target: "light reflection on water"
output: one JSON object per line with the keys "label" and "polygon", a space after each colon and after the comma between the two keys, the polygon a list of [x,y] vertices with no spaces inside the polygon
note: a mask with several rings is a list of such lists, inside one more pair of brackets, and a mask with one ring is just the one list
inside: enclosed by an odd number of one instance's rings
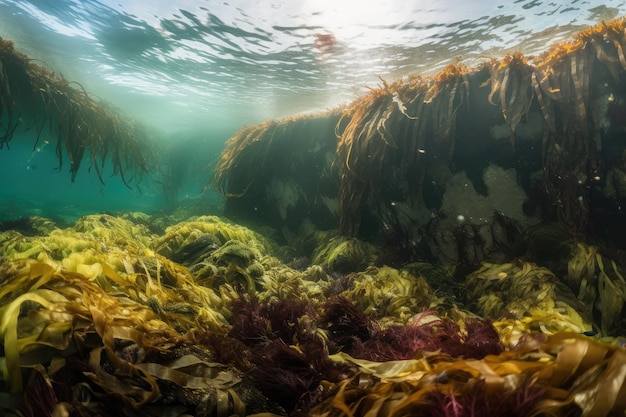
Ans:
{"label": "light reflection on water", "polygon": [[626,14],[624,1],[542,1],[536,0],[459,2],[454,0],[425,1],[405,0],[383,1],[330,0],[270,1],[243,0],[226,2],[186,0],[161,0],[148,2],[139,0],[61,1],[32,0],[12,1],[0,1],[1,23],[0,36],[11,39],[28,54],[42,60],[69,79],[78,81],[90,91],[159,129],[174,130],[193,124],[238,126],[302,111],[321,109],[352,100],[382,78],[392,80],[408,74],[430,74],[458,57],[471,66],[489,57],[499,57],[511,50],[521,50],[527,54],[537,54],[555,42],[564,40],[586,26]]}

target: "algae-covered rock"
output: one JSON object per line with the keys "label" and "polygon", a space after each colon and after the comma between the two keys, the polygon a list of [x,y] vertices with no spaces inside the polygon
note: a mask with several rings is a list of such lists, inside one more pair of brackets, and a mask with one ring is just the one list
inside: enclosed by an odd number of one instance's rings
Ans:
{"label": "algae-covered rock", "polygon": [[322,266],[328,270],[343,273],[361,271],[373,263],[375,259],[376,249],[372,244],[362,241],[358,239],[344,236],[337,236],[333,233],[324,232],[319,234],[321,240],[314,252],[312,264]]}
{"label": "algae-covered rock", "polygon": [[167,254],[169,249],[169,258],[178,263],[189,266],[192,266],[200,262],[209,256],[222,244],[216,235],[196,230],[192,230],[180,243],[176,248],[167,248],[163,251]]}
{"label": "algae-covered rock", "polygon": [[0,231],[7,231],[11,230],[19,232],[25,236],[42,236],[48,234],[57,227],[56,223],[50,219],[38,216],[30,216],[28,217],[22,217],[18,219],[0,222]]}
{"label": "algae-covered rock", "polygon": [[401,271],[390,267],[370,267],[362,272],[351,274],[351,288],[339,294],[352,301],[365,312],[384,322],[394,322],[405,323],[411,318],[424,310],[436,308],[443,300],[437,297],[424,278],[415,276],[405,270]]}
{"label": "algae-covered rock", "polygon": [[557,277],[549,270],[532,263],[519,260],[511,263],[497,264],[484,262],[481,267],[466,277],[465,285],[468,306],[480,316],[498,320],[508,318],[524,322],[526,331],[539,331],[550,334],[565,329],[580,333],[592,330],[592,316],[591,307],[579,301],[570,289],[559,281]]}
{"label": "algae-covered rock", "polygon": [[[181,258],[189,263],[188,256],[184,253],[188,250],[196,256],[203,251],[202,244],[194,246],[194,242],[199,239],[207,240],[209,246],[213,246],[212,237],[209,243],[206,235],[213,235],[221,245],[231,240],[237,240],[264,253],[272,251],[275,245],[266,238],[250,229],[226,221],[216,216],[200,216],[174,225],[167,228],[164,235],[155,239],[150,246],[158,253],[171,259]],[[206,253],[211,252],[207,249]]]}
{"label": "algae-covered rock", "polygon": [[105,245],[110,246],[117,246],[121,248],[132,247],[137,248],[148,247],[153,236],[149,229],[145,225],[121,218],[105,214],[98,214],[80,217],[74,225],[73,229],[101,242]]}
{"label": "algae-covered rock", "polygon": [[261,254],[259,250],[255,248],[244,244],[237,240],[230,240],[214,251],[203,261],[196,264],[191,267],[191,271],[199,281],[208,286],[213,288],[219,285],[226,284],[234,285],[240,288],[242,287],[250,292],[255,291],[257,280],[264,274],[264,269],[259,261]]}

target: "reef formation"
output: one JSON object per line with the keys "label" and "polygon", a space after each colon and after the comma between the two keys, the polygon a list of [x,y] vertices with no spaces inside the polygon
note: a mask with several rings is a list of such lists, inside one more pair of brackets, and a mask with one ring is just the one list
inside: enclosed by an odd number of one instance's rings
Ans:
{"label": "reef formation", "polygon": [[522,258],[499,264],[485,262],[461,279],[446,268],[420,261],[398,268],[375,264],[378,247],[353,239],[319,237],[313,263],[307,265],[283,258],[289,252],[263,235],[215,216],[200,216],[167,226],[160,217],[131,212],[122,216],[90,215],[63,229],[44,217],[23,219],[20,230],[13,228],[0,232],[0,332],[1,352],[0,405],[7,416],[206,416],[253,415],[364,416],[369,415],[516,416],[618,416],[626,407],[626,352],[622,346],[624,269],[599,248],[576,241],[562,241],[564,259],[554,259],[553,270],[567,269],[565,279],[533,261],[532,249]]}

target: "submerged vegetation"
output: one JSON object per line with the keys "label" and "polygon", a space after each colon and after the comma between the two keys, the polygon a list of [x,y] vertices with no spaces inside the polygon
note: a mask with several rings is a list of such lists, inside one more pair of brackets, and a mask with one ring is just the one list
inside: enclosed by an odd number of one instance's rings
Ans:
{"label": "submerged vegetation", "polygon": [[16,50],[12,42],[0,38],[0,149],[8,145],[19,128],[36,129],[38,142],[43,134],[50,133],[56,136],[55,149],[61,168],[67,155],[72,181],[76,177],[84,157],[88,158],[92,168],[102,183],[105,161],[109,160],[113,168],[113,175],[119,175],[126,185],[138,182],[150,167],[153,158],[151,146],[147,134],[139,124],[125,118],[111,107],[91,97],[79,84],[71,82],[39,65],[30,58]]}
{"label": "submerged vegetation", "polygon": [[[407,252],[408,260],[420,250],[420,237],[436,217],[439,222],[443,210],[450,206],[463,215],[463,202],[448,193],[451,180],[463,174],[478,196],[487,199],[496,196],[486,183],[487,172],[492,166],[512,170],[521,189],[521,197],[509,195],[528,216],[526,222],[556,221],[574,235],[589,235],[624,243],[613,231],[624,219],[618,208],[625,198],[623,129],[625,125],[626,65],[624,54],[626,20],[620,19],[582,31],[570,42],[554,46],[541,56],[528,58],[517,52],[469,68],[457,61],[431,77],[413,77],[382,85],[346,107],[318,117],[335,125],[335,140],[327,130],[306,130],[311,117],[287,119],[244,128],[228,142],[216,172],[217,185],[227,198],[227,213],[236,213],[240,218],[257,217],[245,198],[250,189],[268,190],[280,177],[276,172],[283,146],[311,137],[301,154],[325,155],[326,164],[317,165],[311,174],[322,180],[311,183],[295,177],[280,192],[264,194],[266,212],[259,218],[280,230],[294,231],[292,225],[332,216],[342,235],[399,242],[398,250]],[[323,214],[299,209],[307,202],[321,202],[326,210]],[[289,201],[280,218],[271,212],[276,207],[285,207],[284,195],[289,195]],[[480,220],[465,218],[473,226],[480,226]],[[254,161],[252,165],[240,163],[248,159]],[[441,230],[446,233],[460,233],[453,230]]]}
{"label": "submerged vegetation", "polygon": [[[371,416],[619,416],[626,407],[626,365],[624,305],[626,301],[626,257],[621,246],[603,238],[599,203],[626,199],[624,126],[626,20],[617,20],[592,29],[532,60],[515,53],[472,69],[455,62],[433,77],[415,77],[384,85],[349,106],[317,116],[298,117],[242,128],[227,144],[213,178],[227,199],[225,213],[237,220],[264,225],[255,230],[209,215],[176,220],[138,213],[89,215],[64,228],[45,218],[27,218],[0,224],[0,409],[8,416],[201,416],[260,415],[344,417]],[[8,146],[23,113],[33,116],[36,129],[52,129],[58,133],[57,154],[68,153],[73,177],[86,150],[99,177],[106,157],[126,182],[147,169],[149,151],[135,129],[84,92],[29,61],[0,40],[0,105],[3,134],[0,144]],[[604,224],[614,235],[625,215],[619,213]]]}
{"label": "submerged vegetation", "polygon": [[[341,272],[313,264],[302,270],[292,269],[275,256],[278,246],[253,231],[213,216],[196,217],[156,233],[151,217],[94,215],[81,218],[71,227],[62,229],[36,218],[32,223],[47,225],[28,237],[13,229],[0,233],[0,287],[1,405],[6,415],[35,416],[214,416],[265,413],[269,415],[367,415],[376,409],[377,415],[438,415],[609,416],[624,408],[626,354],[620,345],[624,332],[613,323],[606,327],[605,316],[620,317],[619,307],[602,292],[581,285],[578,297],[550,271],[530,262],[486,264],[454,284],[444,270],[424,263],[397,269],[386,266],[340,264]],[[587,279],[596,265],[608,264],[600,270],[619,294],[624,294],[623,268],[590,246],[575,246],[566,267],[570,270],[568,285]],[[595,322],[581,298],[594,306],[596,293],[603,312]],[[321,240],[317,253],[328,243]]]}

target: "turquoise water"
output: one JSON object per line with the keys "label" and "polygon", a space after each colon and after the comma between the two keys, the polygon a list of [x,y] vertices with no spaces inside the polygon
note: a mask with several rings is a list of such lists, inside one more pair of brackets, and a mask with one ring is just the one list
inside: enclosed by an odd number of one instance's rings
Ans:
{"label": "turquoise water", "polygon": [[81,84],[86,90],[148,126],[157,141],[157,151],[182,169],[175,196],[167,195],[159,184],[159,172],[147,177],[136,187],[127,188],[117,177],[109,178],[106,169],[104,187],[85,163],[74,184],[70,182],[67,164],[59,169],[53,147],[41,143],[35,148],[31,132],[17,132],[8,149],[0,150],[0,215],[3,219],[32,214],[68,217],[94,212],[124,210],[158,211],[186,202],[203,201],[219,204],[219,197],[212,190],[201,192],[225,141],[241,126],[296,113],[322,110],[355,99],[382,80],[393,80],[409,74],[430,74],[460,57],[469,67],[489,57],[500,57],[508,51],[519,50],[528,55],[540,53],[553,43],[564,40],[585,27],[626,14],[625,1],[482,1],[478,2],[434,1],[262,1],[206,2],[194,1],[40,1],[0,1],[0,36],[13,41],[17,48],[54,72]]}

